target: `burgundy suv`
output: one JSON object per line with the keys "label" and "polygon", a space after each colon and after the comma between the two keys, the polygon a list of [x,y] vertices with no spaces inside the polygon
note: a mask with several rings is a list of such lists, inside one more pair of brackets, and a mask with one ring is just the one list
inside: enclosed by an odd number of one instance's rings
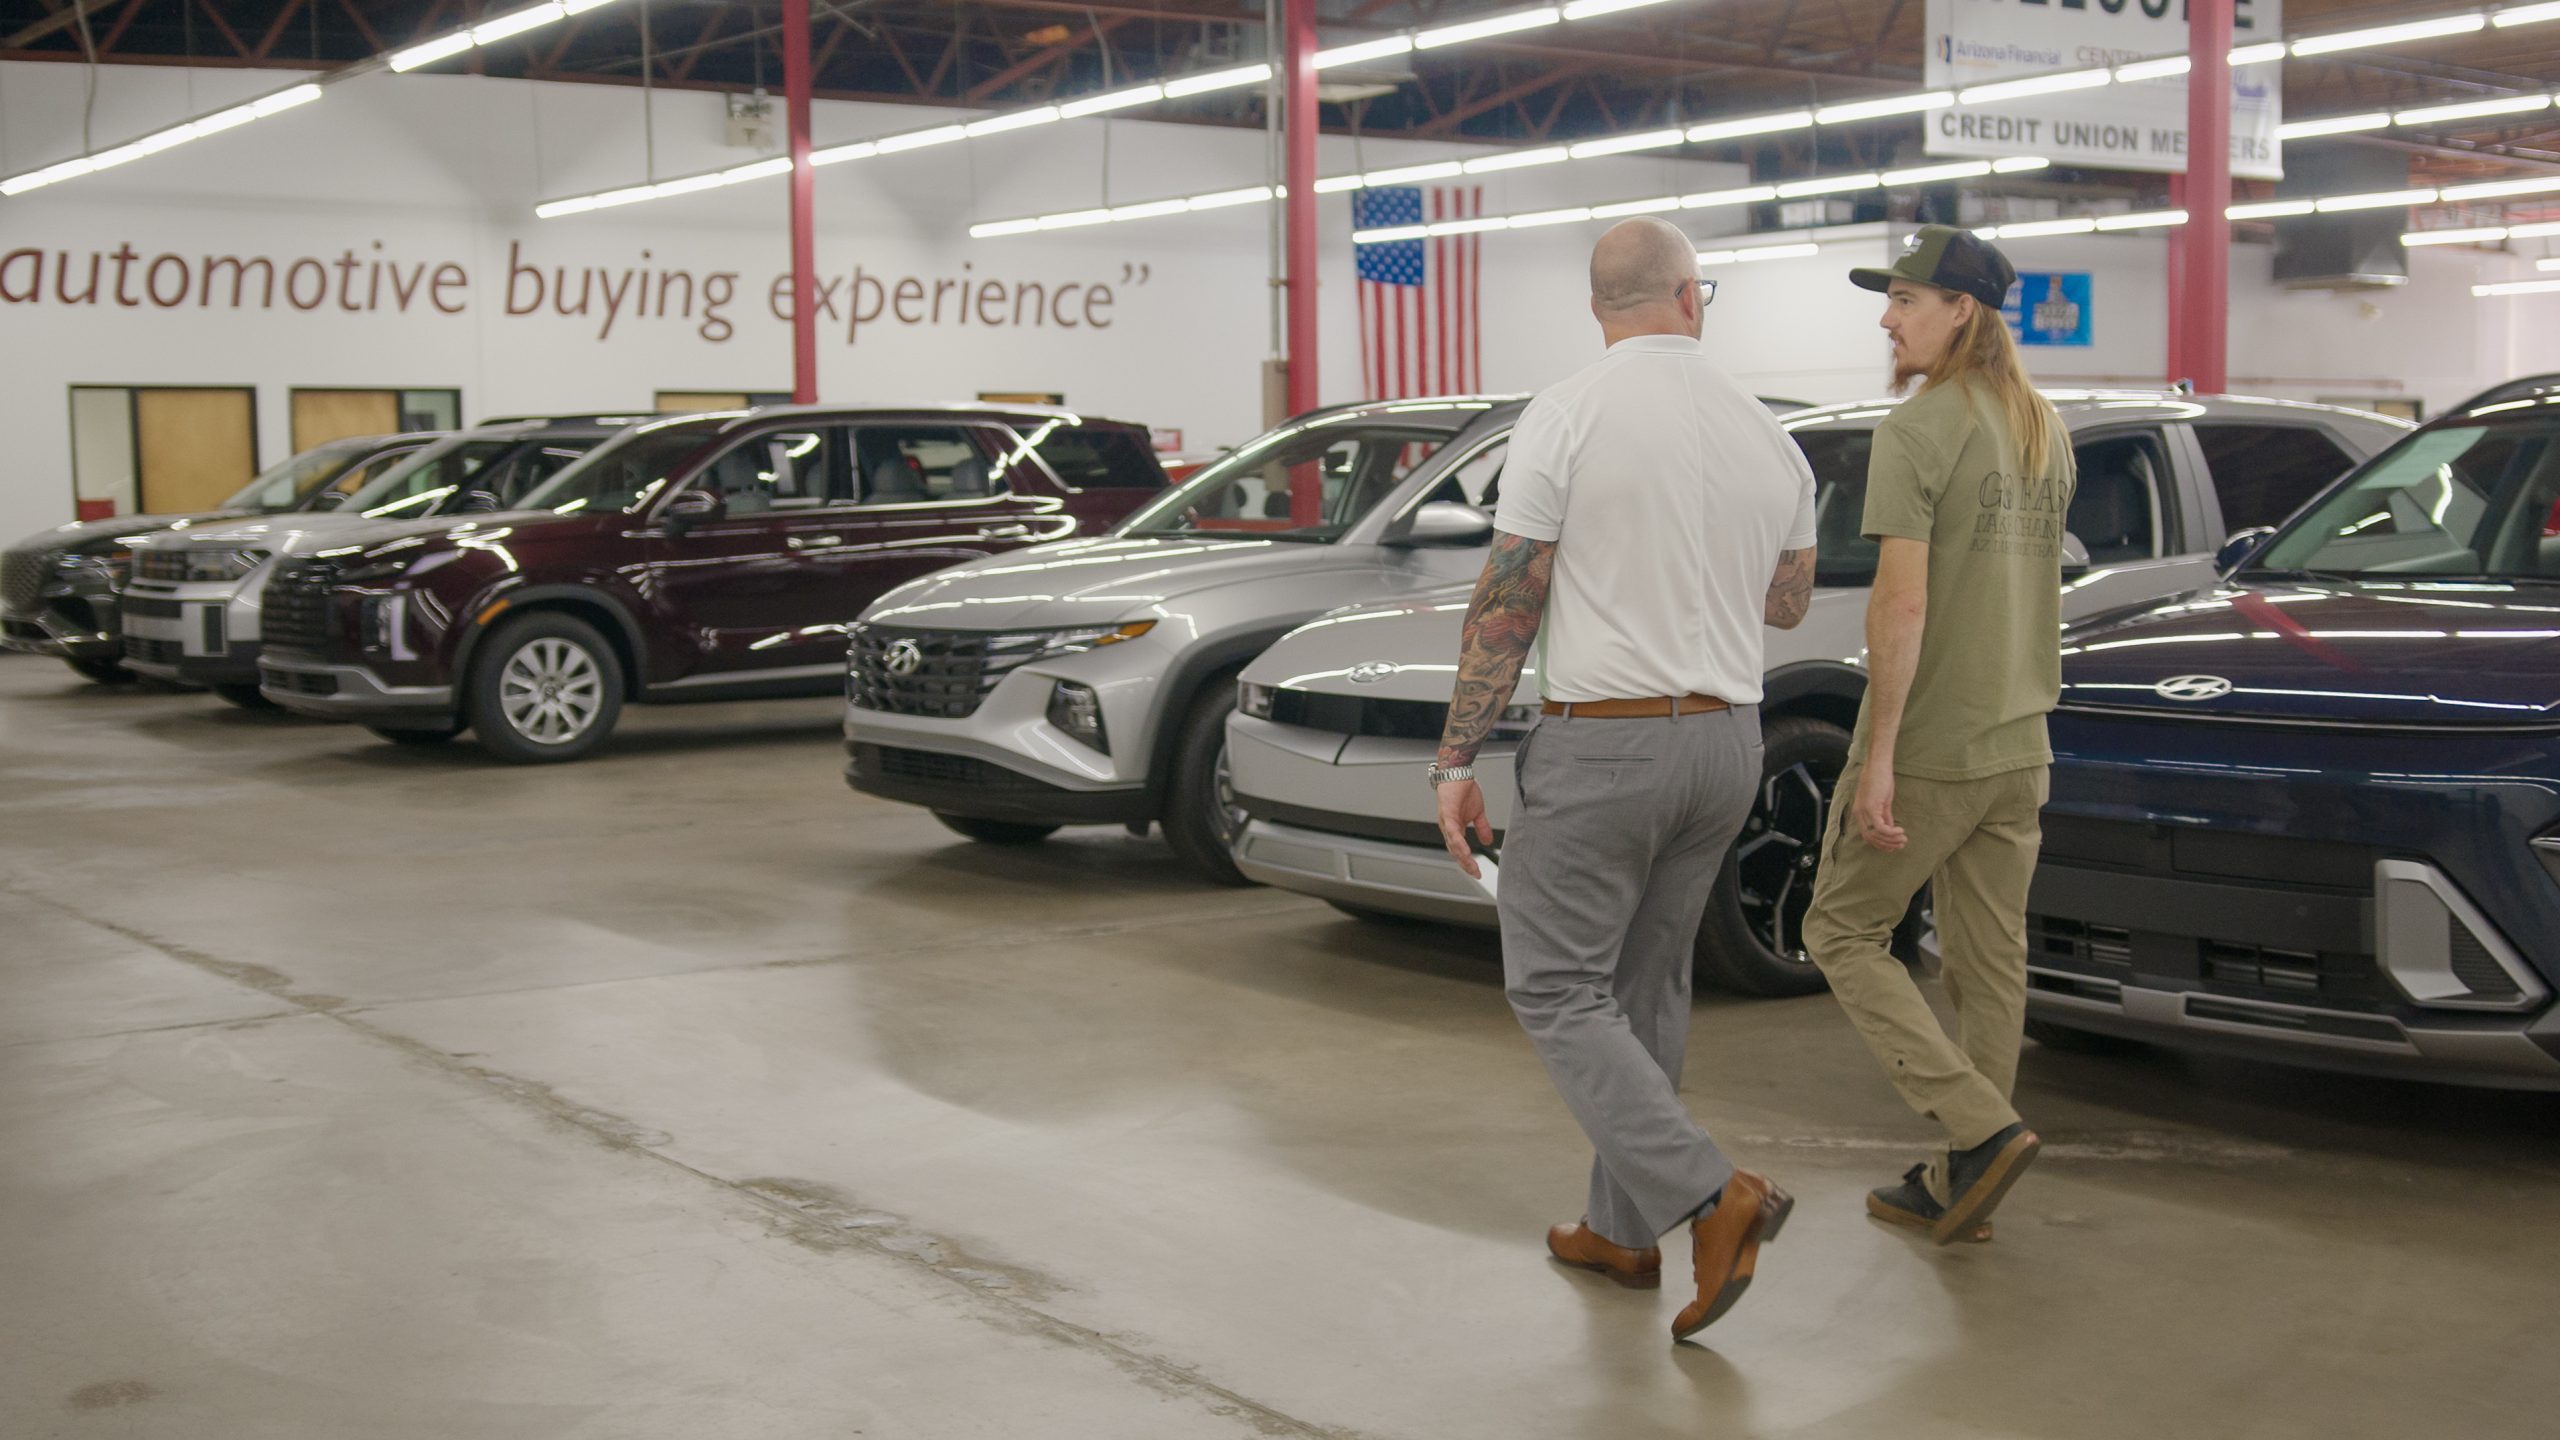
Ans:
{"label": "burgundy suv", "polygon": [[506,513],[364,526],[325,551],[282,563],[267,591],[261,690],[279,705],[306,715],[355,720],[394,742],[436,743],[471,728],[494,755],[525,764],[582,757],[610,734],[622,704],[825,694],[842,684],[846,628],[867,603],[893,586],[953,563],[1107,528],[1165,487],[1144,427],[1043,407],[982,405],[939,408],[779,407],[680,417],[634,427],[565,470]]}

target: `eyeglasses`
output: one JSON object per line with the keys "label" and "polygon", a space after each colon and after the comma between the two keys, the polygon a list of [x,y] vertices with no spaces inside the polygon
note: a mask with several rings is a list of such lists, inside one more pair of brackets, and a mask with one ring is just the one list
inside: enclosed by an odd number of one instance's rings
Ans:
{"label": "eyeglasses", "polygon": [[1712,304],[1717,291],[1717,282],[1703,277],[1683,282],[1674,290],[1673,295],[1676,301],[1682,290],[1694,288],[1698,298],[1698,305],[1701,310]]}

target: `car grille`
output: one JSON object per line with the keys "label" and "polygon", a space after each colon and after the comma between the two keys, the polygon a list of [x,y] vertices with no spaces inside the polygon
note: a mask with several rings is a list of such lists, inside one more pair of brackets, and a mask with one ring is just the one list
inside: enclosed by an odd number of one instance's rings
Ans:
{"label": "car grille", "polygon": [[1049,636],[1035,632],[936,631],[857,625],[851,631],[847,694],[853,707],[886,713],[958,719],[972,716],[1003,678],[1038,653]]}
{"label": "car grille", "polygon": [[2458,920],[2448,917],[2448,933],[2451,971],[2471,992],[2474,1000],[2503,1002],[2517,999],[2523,993],[2515,980],[2498,962],[2478,936]]}
{"label": "car grille", "polygon": [[182,548],[142,550],[133,561],[133,574],[136,579],[180,584],[188,580],[187,557]]}
{"label": "car grille", "polygon": [[128,596],[121,603],[122,612],[129,616],[149,618],[176,619],[183,618],[183,604],[178,601],[154,597]]}
{"label": "car grille", "polygon": [[1442,738],[1448,712],[1446,703],[1362,697],[1279,687],[1272,692],[1270,719],[1275,722],[1349,735],[1436,741]]}
{"label": "car grille", "polygon": [[177,666],[184,657],[183,644],[176,641],[153,639],[127,634],[122,638],[127,658],[151,664]]}
{"label": "car grille", "polygon": [[339,569],[333,562],[313,560],[288,560],[279,565],[269,583],[263,599],[262,636],[269,646],[316,654],[326,654],[329,647],[329,597]]}
{"label": "car grille", "polygon": [[855,763],[859,773],[881,779],[961,786],[979,790],[1045,790],[1050,788],[1038,780],[973,757],[924,750],[863,744],[855,747]]}
{"label": "car grille", "polygon": [[318,696],[332,696],[339,692],[339,681],[336,675],[323,672],[292,671],[261,667],[262,687],[295,694]]}
{"label": "car grille", "polygon": [[2073,962],[2079,965],[2129,969],[2131,962],[2131,933],[2121,928],[2089,924],[2061,917],[2029,916],[2029,952],[2035,960]]}
{"label": "car grille", "polygon": [[36,609],[48,571],[52,568],[55,551],[16,551],[0,555],[0,607],[13,612],[26,613]]}

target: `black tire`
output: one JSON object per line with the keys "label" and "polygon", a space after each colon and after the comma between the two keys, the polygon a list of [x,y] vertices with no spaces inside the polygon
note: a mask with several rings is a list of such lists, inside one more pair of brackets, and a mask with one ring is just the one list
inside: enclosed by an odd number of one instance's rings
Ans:
{"label": "black tire", "polygon": [[[1802,922],[1817,875],[1821,836],[1830,816],[1832,792],[1847,763],[1851,737],[1843,727],[1804,715],[1772,719],[1764,729],[1763,783],[1750,817],[1710,897],[1696,943],[1696,975],[1701,984],[1734,993],[1771,998],[1806,995],[1825,989],[1827,983],[1802,946]],[[1918,901],[1895,935],[1895,948],[1907,961],[1917,956],[1922,904]]]}
{"label": "black tire", "polygon": [[2024,1022],[2024,1036],[2042,1047],[2065,1053],[2099,1056],[2113,1056],[2126,1054],[2142,1049],[2141,1042],[2110,1034],[2080,1029],[2032,1017]]}
{"label": "black tire", "polygon": [[231,705],[246,710],[267,710],[277,708],[275,702],[265,696],[256,682],[236,682],[211,686],[218,698]]}
{"label": "black tire", "polygon": [[1241,826],[1226,770],[1226,722],[1235,705],[1234,674],[1230,672],[1211,676],[1193,698],[1178,735],[1162,824],[1165,836],[1179,860],[1200,877],[1220,885],[1243,886],[1251,883],[1234,864],[1233,847]]}
{"label": "black tire", "polygon": [[933,817],[951,831],[976,842],[1001,845],[1026,845],[1041,842],[1061,828],[1055,825],[1007,821],[955,815],[936,811]]}
{"label": "black tire", "polygon": [[461,732],[461,726],[426,729],[407,729],[382,726],[366,726],[368,730],[377,737],[396,744],[421,747],[444,744],[454,740]]}
{"label": "black tire", "polygon": [[86,659],[65,657],[65,663],[79,676],[94,683],[109,684],[132,680],[134,675],[119,660],[111,657]]}
{"label": "black tire", "polygon": [[520,764],[559,763],[583,758],[612,732],[623,702],[623,671],[615,650],[594,627],[573,616],[555,611],[537,611],[512,618],[483,640],[471,663],[464,705],[466,717],[482,746],[502,761]]}

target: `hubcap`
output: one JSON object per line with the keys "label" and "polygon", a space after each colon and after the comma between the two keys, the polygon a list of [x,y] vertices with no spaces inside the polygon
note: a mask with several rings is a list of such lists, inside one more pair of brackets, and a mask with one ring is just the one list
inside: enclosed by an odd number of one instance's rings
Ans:
{"label": "hubcap", "polygon": [[1843,763],[1825,756],[1785,768],[1766,777],[1734,853],[1740,902],[1746,925],[1759,944],[1783,961],[1810,966],[1812,961],[1803,944],[1802,924],[1812,898],[1821,844]]}
{"label": "hubcap", "polygon": [[1247,817],[1236,798],[1228,749],[1222,742],[1218,750],[1213,771],[1213,788],[1214,812],[1212,818],[1222,841],[1231,847],[1240,836]]}
{"label": "hubcap", "polygon": [[602,707],[602,675],[593,655],[574,643],[554,636],[532,640],[510,657],[501,673],[499,685],[501,710],[513,730],[537,744],[556,745],[572,742],[590,729]]}

